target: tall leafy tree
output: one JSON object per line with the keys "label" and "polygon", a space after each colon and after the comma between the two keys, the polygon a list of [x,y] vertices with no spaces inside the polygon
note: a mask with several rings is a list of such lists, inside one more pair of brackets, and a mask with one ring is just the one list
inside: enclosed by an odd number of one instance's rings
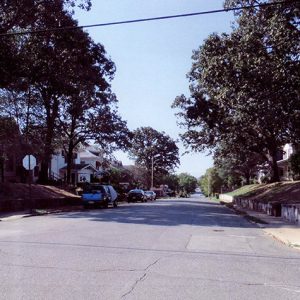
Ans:
{"label": "tall leafy tree", "polygon": [[228,186],[232,185],[232,181],[239,179],[239,181],[243,180],[246,184],[250,184],[250,179],[256,177],[258,170],[268,163],[260,154],[253,152],[248,151],[247,149],[241,148],[237,151],[233,151],[236,149],[229,144],[224,141],[217,148],[214,153],[214,164],[217,169],[224,179],[228,182]]}
{"label": "tall leafy tree", "polygon": [[[299,116],[299,84],[300,80],[299,65],[299,23],[294,20],[299,18],[299,13],[294,4],[288,4],[263,7],[243,11],[239,14],[235,28],[231,34],[212,34],[198,50],[194,51],[192,69],[188,76],[191,82],[191,95],[188,99],[183,95],[177,98],[172,106],[180,109],[179,115],[182,119],[182,125],[188,130],[181,136],[188,147],[200,151],[208,147],[213,150],[225,141],[232,147],[234,153],[240,148],[244,148],[251,153],[256,153],[269,160],[273,171],[273,181],[279,181],[279,176],[277,162],[277,154],[283,144],[295,138],[297,129],[296,123]],[[228,5],[239,4],[250,4],[254,1],[228,1]]]}
{"label": "tall leafy tree", "polygon": [[210,196],[216,193],[220,193],[222,191],[222,187],[224,183],[222,179],[219,175],[218,170],[215,167],[207,169],[204,175],[200,177],[199,183],[202,191],[206,196]]}
{"label": "tall leafy tree", "polygon": [[[15,76],[17,84],[11,82],[5,85],[5,93],[14,93],[17,97],[8,99],[9,114],[14,113],[17,118],[17,109],[22,112],[18,116],[29,134],[39,143],[41,163],[40,179],[45,182],[48,177],[48,169],[51,156],[55,147],[63,139],[67,149],[68,169],[70,174],[73,151],[78,144],[92,138],[99,144],[106,146],[105,150],[110,150],[127,145],[127,140],[128,131],[125,122],[117,115],[116,99],[110,89],[110,82],[115,71],[115,67],[112,61],[107,57],[103,45],[97,44],[81,29],[75,29],[70,31],[63,30],[13,37],[20,66],[18,72]],[[86,4],[88,8],[91,1],[58,1],[41,1],[32,3],[33,7],[33,19],[29,20],[24,28],[32,30],[65,26],[73,27],[78,24],[72,18],[72,14],[68,8],[74,6],[76,2],[80,5]],[[22,107],[23,98],[27,105]],[[22,25],[15,25],[14,29]],[[24,107],[28,107],[26,113]]]}
{"label": "tall leafy tree", "polygon": [[178,180],[179,188],[187,192],[187,193],[191,193],[194,192],[197,186],[197,178],[187,173],[182,173],[178,175]]}
{"label": "tall leafy tree", "polygon": [[159,132],[151,127],[143,127],[136,129],[133,133],[132,145],[130,149],[130,156],[135,160],[136,164],[143,167],[147,170],[149,179],[148,185],[150,186],[150,182],[152,167],[156,175],[166,174],[170,171],[174,169],[179,163],[179,150],[174,140],[169,136],[163,132]]}

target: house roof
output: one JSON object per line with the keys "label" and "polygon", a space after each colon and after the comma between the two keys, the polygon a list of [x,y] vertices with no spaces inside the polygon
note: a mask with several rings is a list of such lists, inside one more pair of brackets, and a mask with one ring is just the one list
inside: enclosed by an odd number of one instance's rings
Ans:
{"label": "house roof", "polygon": [[87,146],[85,149],[94,154],[98,156],[103,153],[103,150],[99,149],[96,145],[89,145],[91,146]]}
{"label": "house roof", "polygon": [[[78,171],[89,168],[94,170],[97,171],[96,168],[89,164],[73,164],[71,168],[74,172],[74,170]],[[66,170],[67,168],[67,166],[65,166],[60,169],[61,170]]]}
{"label": "house roof", "polygon": [[283,166],[288,165],[289,161],[289,160],[290,159],[287,158],[277,161],[277,165],[279,166]]}
{"label": "house roof", "polygon": [[92,153],[88,150],[85,149],[85,150],[80,151],[79,153],[79,157],[82,158],[95,158],[99,159],[99,156],[96,155]]}

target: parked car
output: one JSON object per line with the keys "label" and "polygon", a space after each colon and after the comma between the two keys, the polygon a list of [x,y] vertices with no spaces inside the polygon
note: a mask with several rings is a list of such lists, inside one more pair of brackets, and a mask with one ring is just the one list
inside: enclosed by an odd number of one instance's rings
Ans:
{"label": "parked car", "polygon": [[147,199],[143,190],[139,189],[134,189],[129,191],[127,196],[127,200],[128,204],[130,202],[138,202],[136,201],[146,202],[147,200]]}
{"label": "parked car", "polygon": [[146,191],[144,192],[145,194],[146,199],[152,201],[156,200],[156,193],[152,191]]}
{"label": "parked car", "polygon": [[87,208],[91,206],[105,207],[107,209],[108,205],[112,205],[113,207],[117,207],[117,201],[118,195],[114,188],[110,185],[94,184],[89,184],[84,187],[83,192],[81,197],[82,199],[84,208]]}

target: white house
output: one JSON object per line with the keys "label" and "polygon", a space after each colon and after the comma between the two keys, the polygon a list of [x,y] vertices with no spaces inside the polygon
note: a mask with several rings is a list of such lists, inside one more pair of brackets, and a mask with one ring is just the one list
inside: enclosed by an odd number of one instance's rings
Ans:
{"label": "white house", "polygon": [[295,151],[292,145],[293,144],[285,144],[285,145],[283,148],[283,154],[282,156],[277,162],[279,169],[280,175],[280,179],[284,181],[291,180],[292,180],[292,178],[288,162],[290,157]]}
{"label": "white house", "polygon": [[[88,147],[83,147],[78,150],[77,153],[74,153],[73,162],[71,172],[71,183],[76,184],[82,182],[90,182],[102,172],[102,168],[103,156],[101,150],[92,145]],[[50,176],[55,180],[66,180],[67,172],[67,163],[66,156],[63,150],[58,150],[52,157],[51,161]]]}

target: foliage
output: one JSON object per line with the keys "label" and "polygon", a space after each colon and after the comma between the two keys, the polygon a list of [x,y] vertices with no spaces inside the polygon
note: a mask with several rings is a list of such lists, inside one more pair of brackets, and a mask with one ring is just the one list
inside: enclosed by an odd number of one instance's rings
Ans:
{"label": "foliage", "polygon": [[292,154],[289,159],[289,166],[292,172],[294,179],[299,179],[300,177],[300,152],[297,152]]}
{"label": "foliage", "polygon": [[[67,178],[70,179],[70,171],[74,149],[81,143],[92,139],[102,146],[106,152],[110,152],[119,147],[127,148],[129,132],[125,123],[117,113],[116,98],[109,87],[115,71],[114,63],[107,57],[103,45],[97,44],[81,29],[76,29],[69,31],[57,31],[19,36],[13,36],[2,38],[5,46],[0,52],[0,66],[4,66],[0,78],[2,115],[13,116],[17,121],[20,128],[32,144],[38,145],[41,163],[41,177],[43,181],[47,180],[49,162],[54,149],[59,146],[65,148],[67,155],[68,167]],[[72,9],[76,4],[82,8],[89,9],[91,3],[87,0],[76,1],[71,0],[59,1],[27,1],[19,10],[14,10],[14,6],[20,1],[13,1],[9,4],[0,4],[0,16],[5,16],[0,23],[0,29],[4,32],[25,29],[34,30],[44,28],[67,26],[72,27],[77,26],[77,22],[72,19]],[[32,10],[31,18],[24,13],[28,10]]]}
{"label": "foliage", "polygon": [[162,184],[163,185],[167,185],[169,189],[171,189],[173,191],[177,191],[179,188],[179,176],[175,174],[169,173],[169,174],[161,176],[158,183]]}
{"label": "foliage", "polygon": [[[11,0],[9,1],[1,1],[0,6],[0,33],[3,34],[23,31],[26,30],[41,30],[39,29],[58,27],[65,25],[65,24],[59,22],[61,13],[66,14],[70,16],[73,12],[73,9],[76,5],[83,9],[89,10],[91,6],[91,0],[58,0],[54,1],[36,0]],[[22,57],[19,46],[25,41],[28,35],[24,36],[17,35],[15,36],[0,37],[1,41],[0,56],[0,86],[5,87],[20,77],[26,77],[26,71],[21,67],[26,56]],[[54,22],[46,25],[42,20],[51,16],[51,12],[55,12],[58,23]]]}
{"label": "foliage", "polygon": [[[236,154],[242,147],[250,153],[256,153],[263,156],[264,160],[269,160],[273,171],[273,181],[279,181],[279,175],[276,160],[278,151],[282,145],[291,140],[297,140],[297,125],[299,121],[300,106],[299,95],[300,74],[299,57],[299,26],[295,20],[299,20],[299,4],[287,4],[257,8],[252,10],[245,10],[238,14],[237,22],[232,34],[212,34],[198,50],[194,51],[192,69],[189,74],[191,95],[188,99],[183,95],[176,98],[173,107],[181,109],[178,115],[182,120],[181,125],[187,129],[182,136],[185,145],[193,150],[202,151],[207,147],[214,150],[224,141]],[[228,1],[227,5],[240,4],[250,4],[254,1]]]}
{"label": "foliage", "polygon": [[243,148],[236,152],[234,152],[235,148],[231,148],[227,141],[223,141],[219,146],[214,153],[214,161],[215,165],[218,170],[219,175],[226,184],[226,186],[230,188],[237,185],[240,185],[242,180],[246,184],[250,184],[251,178],[255,178],[259,169],[261,169],[265,162],[266,162],[262,156],[254,152],[248,151],[247,149]]}
{"label": "foliage", "polygon": [[190,193],[194,192],[197,186],[197,178],[187,173],[182,173],[178,175],[178,182],[180,190],[185,191],[188,193]]}
{"label": "foliage", "polygon": [[144,190],[148,189],[149,185],[149,175],[146,169],[143,167],[136,165],[132,165],[130,166],[126,166],[126,168],[125,168],[129,173],[131,177],[130,178],[131,180],[129,181],[130,185],[130,189],[137,188],[146,189]]}
{"label": "foliage", "polygon": [[205,174],[204,175],[200,177],[199,184],[203,193],[207,196],[210,196],[216,193],[221,193],[222,186],[224,185],[224,182],[223,182],[221,177],[220,177],[216,168],[211,168],[207,169]]}
{"label": "foliage", "polygon": [[135,161],[137,165],[142,167],[146,169],[148,174],[148,186],[150,186],[152,165],[153,166],[154,174],[155,176],[159,176],[164,174],[168,174],[168,172],[173,170],[179,163],[179,150],[174,140],[163,132],[159,132],[151,127],[143,127],[136,129],[133,133],[132,145],[130,149],[130,155]]}

